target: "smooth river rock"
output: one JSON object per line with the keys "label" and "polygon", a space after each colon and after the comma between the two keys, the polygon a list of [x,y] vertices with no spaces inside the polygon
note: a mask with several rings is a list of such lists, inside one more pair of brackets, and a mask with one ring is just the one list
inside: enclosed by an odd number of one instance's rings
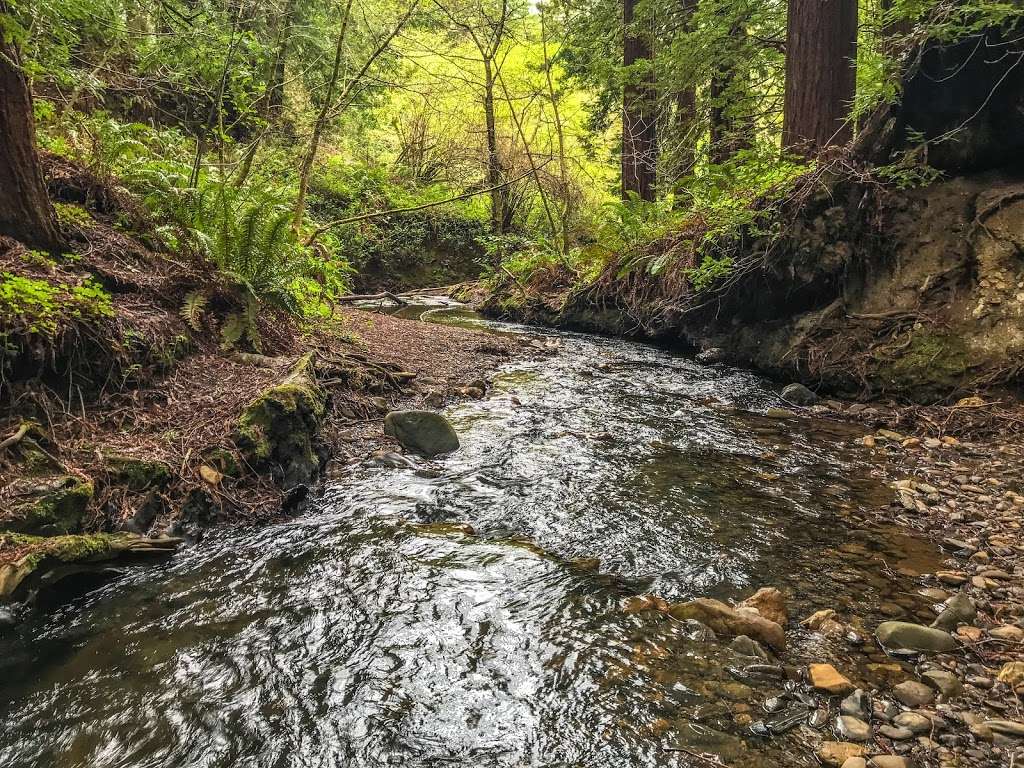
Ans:
{"label": "smooth river rock", "polygon": [[962,592],[958,592],[947,601],[942,611],[931,626],[946,631],[952,631],[960,624],[971,624],[977,616],[977,610],[975,604],[968,595]]}
{"label": "smooth river rock", "polygon": [[395,438],[405,449],[429,458],[458,450],[460,446],[458,437],[448,420],[442,415],[434,412],[408,410],[388,413],[384,421],[384,433]]}
{"label": "smooth river rock", "polygon": [[836,725],[836,733],[851,742],[861,742],[870,740],[871,736],[871,728],[869,724],[855,717],[845,715],[841,715],[837,718]]}
{"label": "smooth river rock", "polygon": [[821,743],[817,750],[817,755],[823,764],[835,768],[841,768],[850,757],[862,757],[866,755],[866,749],[862,745],[848,742],[825,741]]}
{"label": "smooth river rock", "polygon": [[745,635],[771,647],[777,651],[784,651],[786,647],[785,632],[781,626],[760,616],[742,613],[717,600],[705,598],[700,598],[684,603],[674,604],[669,611],[672,616],[681,621],[692,619],[700,622],[716,633],[729,636]]}
{"label": "smooth river rock", "polygon": [[958,647],[955,640],[949,633],[939,629],[926,627],[921,625],[897,621],[889,621],[881,623],[876,630],[876,637],[880,644],[890,649],[908,649],[920,652],[934,653],[954,651]]}
{"label": "smooth river rock", "polygon": [[810,682],[815,689],[833,695],[844,695],[854,690],[854,686],[847,678],[842,675],[830,664],[811,664],[808,671]]}
{"label": "smooth river rock", "polygon": [[928,704],[935,698],[935,693],[931,688],[924,684],[916,681],[906,681],[894,687],[892,692],[894,697],[904,705],[910,707],[916,707]]}
{"label": "smooth river rock", "polygon": [[793,383],[784,388],[781,394],[782,398],[793,405],[802,406],[810,406],[816,404],[820,398],[815,393],[802,384],[797,383]]}

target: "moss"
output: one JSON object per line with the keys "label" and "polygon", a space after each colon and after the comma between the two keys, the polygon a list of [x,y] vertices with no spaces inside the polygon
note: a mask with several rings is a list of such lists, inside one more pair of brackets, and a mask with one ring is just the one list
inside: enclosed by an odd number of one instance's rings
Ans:
{"label": "moss", "polygon": [[240,417],[236,430],[236,442],[247,462],[257,470],[270,469],[276,480],[287,486],[309,483],[319,469],[319,460],[312,445],[326,410],[325,395],[315,382],[312,353],[302,358],[283,381],[266,391],[247,406]]}
{"label": "moss", "polygon": [[3,523],[14,531],[52,536],[73,533],[81,530],[86,511],[95,494],[92,482],[69,476],[58,476],[37,487],[33,498],[15,504]]}
{"label": "moss", "polygon": [[109,472],[111,485],[123,486],[134,492],[140,492],[148,489],[165,487],[171,479],[171,472],[167,465],[161,461],[140,459],[117,453],[108,453],[104,456]]}
{"label": "moss", "polygon": [[223,474],[230,477],[238,477],[241,473],[241,468],[234,453],[224,448],[217,447],[206,450],[202,455],[205,462],[219,470]]}
{"label": "moss", "polygon": [[911,342],[892,363],[880,362],[878,370],[887,388],[913,394],[917,397],[928,399],[946,396],[962,385],[972,365],[970,353],[963,339],[957,335],[938,333],[928,329],[913,332]]}
{"label": "moss", "polygon": [[[41,571],[46,564],[88,563],[109,560],[131,550],[136,542],[142,541],[137,537],[124,533],[111,534],[69,535],[42,537],[9,532],[0,532],[0,598],[10,598],[28,577]],[[17,552],[17,559],[2,558],[4,552]]]}

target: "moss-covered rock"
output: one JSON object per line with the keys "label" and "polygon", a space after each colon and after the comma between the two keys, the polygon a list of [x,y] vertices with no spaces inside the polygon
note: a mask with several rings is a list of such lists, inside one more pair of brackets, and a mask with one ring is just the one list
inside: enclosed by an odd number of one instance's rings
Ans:
{"label": "moss-covered rock", "polygon": [[309,353],[301,358],[284,380],[267,390],[244,409],[236,430],[236,442],[246,462],[257,471],[269,470],[275,481],[286,487],[309,483],[319,473],[320,461],[314,445],[326,407],[325,394],[316,381],[313,353]]}
{"label": "moss-covered rock", "polygon": [[152,489],[164,488],[171,480],[171,470],[164,462],[153,460],[142,459],[118,453],[110,452],[103,455],[108,468],[110,485],[122,487],[136,493]]}
{"label": "moss-covered rock", "polygon": [[126,533],[81,535],[66,535],[50,537],[40,537],[11,532],[1,532],[0,537],[0,600],[10,600],[26,588],[29,580],[37,581],[52,569],[72,564],[84,564],[110,561],[129,554],[155,554],[172,552],[181,541],[172,538],[149,539]]}
{"label": "moss-covered rock", "polygon": [[56,475],[45,477],[24,478],[4,489],[10,500],[8,509],[0,515],[0,526],[8,530],[21,533],[51,536],[81,532],[88,507],[94,496],[94,488],[92,482],[68,475]]}

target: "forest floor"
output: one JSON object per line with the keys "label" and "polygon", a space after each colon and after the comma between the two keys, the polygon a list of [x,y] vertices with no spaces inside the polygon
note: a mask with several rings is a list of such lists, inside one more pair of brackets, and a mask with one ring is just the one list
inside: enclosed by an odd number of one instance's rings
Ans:
{"label": "forest floor", "polygon": [[[425,407],[435,409],[454,399],[484,396],[488,375],[525,346],[483,332],[406,320],[358,309],[334,308],[329,317],[304,322],[267,308],[256,322],[260,353],[224,349],[218,330],[234,310],[231,293],[199,261],[149,250],[142,237],[122,233],[109,216],[75,205],[76,235],[70,252],[56,259],[0,239],[0,332],[5,341],[0,393],[4,406],[0,421],[0,598],[24,584],[40,563],[111,559],[160,535],[196,535],[215,522],[267,519],[298,508],[329,459],[362,460],[402,450],[382,429],[383,416],[391,410]],[[212,286],[202,313],[183,310],[189,292],[200,286]]]}

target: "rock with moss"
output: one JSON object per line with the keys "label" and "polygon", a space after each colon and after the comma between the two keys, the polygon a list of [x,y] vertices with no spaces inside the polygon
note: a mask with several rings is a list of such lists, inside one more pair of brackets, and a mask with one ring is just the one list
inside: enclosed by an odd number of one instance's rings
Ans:
{"label": "rock with moss", "polygon": [[41,537],[4,531],[0,536],[0,600],[8,601],[28,592],[33,584],[37,585],[49,574],[72,565],[80,566],[111,561],[130,555],[152,555],[172,552],[180,543],[180,539],[164,538],[151,539],[125,533]]}
{"label": "rock with moss", "polygon": [[236,432],[236,443],[248,465],[258,471],[269,471],[276,482],[287,488],[308,483],[319,473],[320,460],[315,449],[315,439],[326,409],[326,396],[316,381],[313,353],[309,353],[301,358],[286,378],[263,393],[245,408],[239,420]]}
{"label": "rock with moss", "polygon": [[171,481],[171,471],[167,464],[161,461],[142,459],[115,452],[105,452],[104,457],[111,485],[126,488],[133,492],[139,493],[147,490],[164,488]]}
{"label": "rock with moss", "polygon": [[49,536],[76,533],[82,530],[88,507],[94,496],[93,483],[78,477],[67,475],[53,475],[51,476],[22,478],[4,488],[4,496],[8,498],[7,509],[0,513],[0,527],[14,532]]}

